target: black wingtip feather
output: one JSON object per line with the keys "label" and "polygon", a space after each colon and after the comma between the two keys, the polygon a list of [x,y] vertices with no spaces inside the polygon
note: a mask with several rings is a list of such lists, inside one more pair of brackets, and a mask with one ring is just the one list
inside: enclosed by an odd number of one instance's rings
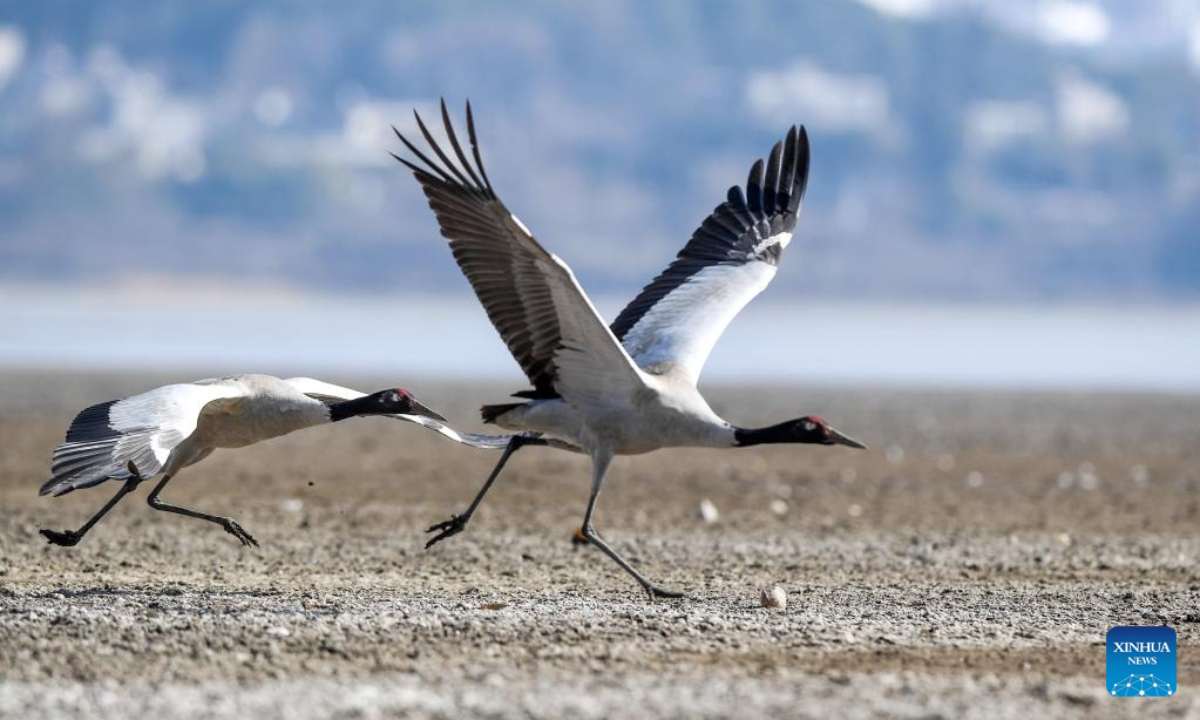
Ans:
{"label": "black wingtip feather", "polygon": [[445,168],[449,170],[455,177],[461,185],[466,186],[470,185],[466,178],[444,152],[434,138],[418,113],[414,109],[414,115],[416,119],[419,129],[430,147],[442,162]]}
{"label": "black wingtip feather", "polygon": [[113,400],[91,406],[78,413],[74,419],[65,436],[65,443],[83,443],[101,441],[119,436],[120,433],[112,428],[109,423],[110,408],[120,400]]}
{"label": "black wingtip feather", "polygon": [[746,190],[747,198],[747,206],[751,213],[759,220],[763,219],[763,194],[762,181],[764,162],[760,157],[754,164],[749,173]]}
{"label": "black wingtip feather", "polygon": [[786,212],[791,210],[791,199],[794,189],[795,172],[797,164],[797,129],[793,125],[786,135],[783,154],[783,165],[780,172],[779,184],[780,192],[780,202]]}
{"label": "black wingtip feather", "polygon": [[484,185],[488,192],[494,196],[494,191],[487,176],[481,156],[477,139],[472,109],[469,99],[465,102],[469,137],[469,141],[471,146],[476,165],[483,180]]}
{"label": "black wingtip feather", "polygon": [[424,169],[401,157],[389,151],[389,154],[396,160],[404,165],[419,177],[425,178],[436,179]]}
{"label": "black wingtip feather", "polygon": [[805,127],[800,125],[797,147],[798,158],[795,178],[793,182],[795,189],[789,200],[789,210],[794,213],[798,211],[806,191],[809,174],[811,156],[808,135]]}
{"label": "black wingtip feather", "polygon": [[[422,172],[430,176],[435,175],[439,176],[446,182],[452,183],[455,181],[426,156],[421,151],[393,126],[394,132],[407,149],[417,157],[421,162],[425,164],[426,168],[421,168]],[[417,169],[413,164],[402,160],[407,165],[411,168]],[[419,115],[417,116],[418,122],[420,121]],[[415,109],[413,115],[417,115]]]}
{"label": "black wingtip feather", "polygon": [[465,171],[467,172],[473,182],[472,189],[477,191],[482,190],[480,181],[473,170],[461,147],[449,115],[446,103],[444,98],[441,99],[441,111],[444,127],[449,140],[457,158]]}
{"label": "black wingtip feather", "polygon": [[775,214],[777,207],[776,199],[780,193],[780,170],[782,150],[782,142],[777,142],[773,147],[770,153],[764,180],[764,210],[768,215]]}

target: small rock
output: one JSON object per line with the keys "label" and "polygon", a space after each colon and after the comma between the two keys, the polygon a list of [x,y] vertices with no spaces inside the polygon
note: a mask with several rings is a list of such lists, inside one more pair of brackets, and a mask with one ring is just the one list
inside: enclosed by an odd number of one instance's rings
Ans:
{"label": "small rock", "polygon": [[300,512],[303,508],[303,501],[299,499],[291,498],[280,501],[280,508],[283,512],[294,513]]}
{"label": "small rock", "polygon": [[720,515],[716,506],[709,499],[704,499],[699,504],[696,511],[698,517],[703,521],[710,524],[715,523],[719,520]]}
{"label": "small rock", "polygon": [[280,626],[274,626],[269,628],[265,631],[267,635],[274,637],[285,638],[290,636],[290,631],[288,628]]}
{"label": "small rock", "polygon": [[1149,479],[1149,472],[1147,466],[1140,463],[1133,466],[1130,471],[1130,477],[1133,482],[1138,485],[1145,485]]}
{"label": "small rock", "polygon": [[775,585],[768,591],[764,589],[761,595],[761,606],[765,608],[786,610],[787,600],[785,591],[779,586]]}
{"label": "small rock", "polygon": [[780,499],[771,500],[770,509],[772,513],[780,517],[784,516],[788,513],[789,509],[788,503]]}

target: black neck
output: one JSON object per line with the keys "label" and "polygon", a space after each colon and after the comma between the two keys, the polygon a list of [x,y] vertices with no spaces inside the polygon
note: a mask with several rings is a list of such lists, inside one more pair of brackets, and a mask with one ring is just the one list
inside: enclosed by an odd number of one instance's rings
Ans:
{"label": "black neck", "polygon": [[791,421],[767,427],[755,429],[739,428],[734,428],[735,447],[745,447],[763,444],[794,443],[803,441],[796,438]]}
{"label": "black neck", "polygon": [[369,395],[364,397],[332,404],[329,409],[331,422],[336,422],[360,415],[378,414],[379,410],[377,397]]}

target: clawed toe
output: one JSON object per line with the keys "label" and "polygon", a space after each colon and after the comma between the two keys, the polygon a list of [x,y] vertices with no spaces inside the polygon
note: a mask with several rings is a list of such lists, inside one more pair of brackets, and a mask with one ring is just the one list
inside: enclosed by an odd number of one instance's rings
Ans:
{"label": "clawed toe", "polygon": [[645,589],[652,599],[661,598],[674,599],[678,599],[686,597],[685,592],[665,589],[654,585],[648,585]]}
{"label": "clawed toe", "polygon": [[46,529],[40,529],[39,532],[52,544],[67,547],[74,546],[80,541],[81,537],[78,533],[67,531],[63,532]]}
{"label": "clawed toe", "polygon": [[425,544],[425,548],[428,549],[440,541],[453,536],[461,532],[466,526],[467,518],[464,516],[452,515],[451,519],[430,526],[426,531],[427,533],[438,532],[439,534],[432,538]]}
{"label": "clawed toe", "polygon": [[251,535],[238,523],[231,519],[226,519],[223,526],[226,531],[235,537],[245,546],[259,547],[259,542]]}
{"label": "clawed toe", "polygon": [[459,516],[455,514],[449,520],[440,522],[433,525],[426,529],[426,533],[441,531],[445,531],[456,525],[459,521]]}

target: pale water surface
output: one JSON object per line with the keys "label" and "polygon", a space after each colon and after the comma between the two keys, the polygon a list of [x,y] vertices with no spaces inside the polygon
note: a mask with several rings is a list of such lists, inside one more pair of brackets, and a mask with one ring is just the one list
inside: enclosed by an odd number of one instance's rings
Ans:
{"label": "pale water surface", "polygon": [[[404,297],[359,299],[302,296],[205,294],[178,299],[169,292],[39,291],[0,288],[0,366],[120,369],[174,369],[200,375],[250,370],[274,374],[370,373],[385,376],[464,376],[523,384],[520,373],[473,298]],[[1022,306],[848,305],[805,302],[783,303],[769,299],[753,304],[738,317],[722,339],[705,370],[705,381],[859,383],[1084,389],[1145,389],[1194,392],[1200,390],[1200,307],[1114,308]],[[620,309],[620,302],[599,302],[609,319]]]}

